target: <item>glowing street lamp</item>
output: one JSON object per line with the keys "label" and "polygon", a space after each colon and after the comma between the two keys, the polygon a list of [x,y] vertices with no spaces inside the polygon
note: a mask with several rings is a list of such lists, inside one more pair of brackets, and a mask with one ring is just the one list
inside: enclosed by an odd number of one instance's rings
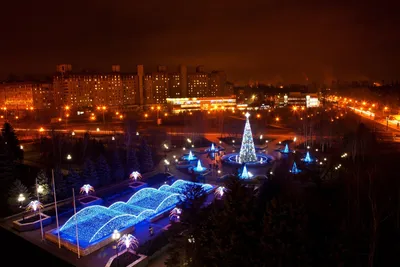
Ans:
{"label": "glowing street lamp", "polygon": [[121,235],[120,234],[118,230],[114,230],[112,234],[112,239],[113,239],[115,243],[114,248],[116,251],[116,255],[118,259],[118,240],[119,240]]}
{"label": "glowing street lamp", "polygon": [[20,194],[19,195],[17,200],[20,204],[20,208],[22,208],[23,204],[23,203],[25,200],[26,199],[24,195],[22,193]]}
{"label": "glowing street lamp", "polygon": [[37,188],[37,192],[38,194],[42,194],[44,190],[44,187],[42,185],[38,185]]}
{"label": "glowing street lamp", "polygon": [[24,148],[24,146],[22,145],[20,145],[20,149],[23,150]]}
{"label": "glowing street lamp", "polygon": [[71,160],[72,158],[72,157],[69,153],[67,156],[67,160]]}

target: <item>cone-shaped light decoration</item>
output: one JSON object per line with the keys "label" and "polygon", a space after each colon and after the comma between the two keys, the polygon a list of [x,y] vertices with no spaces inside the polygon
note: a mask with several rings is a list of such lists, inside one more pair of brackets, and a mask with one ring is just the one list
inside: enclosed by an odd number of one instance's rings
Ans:
{"label": "cone-shaped light decoration", "polygon": [[246,120],[242,141],[241,147],[239,155],[239,162],[242,163],[253,162],[257,161],[257,159],[251,128],[249,120],[250,113],[246,113],[245,116],[246,116]]}

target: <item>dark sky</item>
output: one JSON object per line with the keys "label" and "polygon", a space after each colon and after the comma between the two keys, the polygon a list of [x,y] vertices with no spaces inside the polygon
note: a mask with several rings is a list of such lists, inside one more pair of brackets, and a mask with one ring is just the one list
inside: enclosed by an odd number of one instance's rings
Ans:
{"label": "dark sky", "polygon": [[271,0],[257,1],[253,0],[239,1],[216,0],[187,1],[167,0],[160,1],[150,0],[71,0],[67,1],[41,0],[16,0],[2,3],[0,18],[0,78],[12,73],[18,74],[31,73],[52,73],[57,63],[71,63],[75,71],[84,68],[110,70],[112,64],[120,64],[122,71],[134,71],[136,64],[145,64],[145,70],[151,71],[157,64],[168,65],[173,71],[179,63],[191,66],[204,65],[207,70],[222,69],[227,72],[229,81],[246,82],[251,79],[266,82],[282,81],[304,83],[307,76],[312,81],[360,79],[385,80],[400,79],[400,18],[398,1],[374,0],[363,1],[323,0]]}

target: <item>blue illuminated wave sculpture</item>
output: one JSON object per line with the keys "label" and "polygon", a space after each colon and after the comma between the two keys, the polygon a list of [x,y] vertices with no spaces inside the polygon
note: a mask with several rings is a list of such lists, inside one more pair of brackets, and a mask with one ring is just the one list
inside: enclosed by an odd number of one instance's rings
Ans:
{"label": "blue illuminated wave sculpture", "polygon": [[[186,185],[197,184],[189,181],[177,180],[171,185],[162,185],[159,189],[151,188],[144,188],[133,194],[129,200],[125,202],[119,201],[114,203],[108,207],[97,205],[90,206],[82,209],[76,215],[77,222],[74,215],[68,219],[66,223],[60,228],[60,237],[73,243],[76,243],[76,228],[77,226],[80,246],[85,247],[97,242],[105,237],[110,236],[115,229],[120,231],[143,221],[153,218],[177,205],[182,199]],[[212,191],[213,185],[197,183],[207,192]]]}

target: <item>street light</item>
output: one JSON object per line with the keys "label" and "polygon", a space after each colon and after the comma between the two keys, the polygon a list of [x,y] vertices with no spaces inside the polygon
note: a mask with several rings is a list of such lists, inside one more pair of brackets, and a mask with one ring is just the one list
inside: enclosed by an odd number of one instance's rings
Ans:
{"label": "street light", "polygon": [[43,186],[42,185],[38,185],[37,188],[37,192],[38,194],[42,194],[44,190]]}
{"label": "street light", "polygon": [[118,255],[118,241],[120,238],[120,234],[118,230],[114,230],[112,234],[112,239],[114,240],[115,244],[113,247],[116,251],[117,264],[118,266],[118,260],[119,262]]}
{"label": "street light", "polygon": [[72,158],[72,157],[69,153],[67,156],[67,160],[71,160]]}
{"label": "street light", "polygon": [[22,208],[23,203],[25,200],[26,199],[24,195],[21,193],[20,195],[19,193],[18,199],[17,199],[20,204],[20,208]]}
{"label": "street light", "polygon": [[[19,208],[22,209],[23,209],[23,203],[25,200],[26,199],[24,195],[22,193],[20,194],[19,195],[17,200],[20,204]],[[22,215],[23,217],[23,221],[24,219],[24,213]]]}

